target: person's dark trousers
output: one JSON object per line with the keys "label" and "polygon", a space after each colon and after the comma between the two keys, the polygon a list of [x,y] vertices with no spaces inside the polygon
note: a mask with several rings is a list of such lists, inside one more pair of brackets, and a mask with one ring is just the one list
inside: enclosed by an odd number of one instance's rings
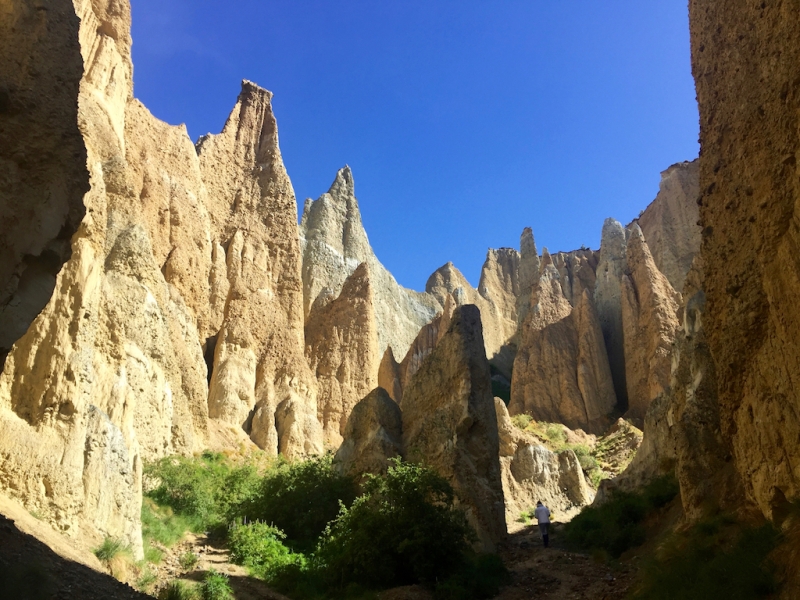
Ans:
{"label": "person's dark trousers", "polygon": [[539,527],[543,542],[544,547],[546,548],[549,546],[548,523],[539,523]]}

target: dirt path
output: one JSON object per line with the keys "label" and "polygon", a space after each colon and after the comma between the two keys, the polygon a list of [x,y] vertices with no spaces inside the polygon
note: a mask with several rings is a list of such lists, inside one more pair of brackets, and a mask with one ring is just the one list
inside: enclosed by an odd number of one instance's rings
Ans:
{"label": "dirt path", "polygon": [[553,524],[550,536],[550,548],[544,548],[536,525],[527,526],[511,533],[508,540],[500,549],[500,554],[512,576],[512,583],[497,596],[497,600],[519,600],[533,598],[551,600],[617,600],[625,598],[634,578],[635,570],[630,564],[624,564],[613,570],[606,565],[594,561],[590,556],[567,551],[562,543],[563,525]]}

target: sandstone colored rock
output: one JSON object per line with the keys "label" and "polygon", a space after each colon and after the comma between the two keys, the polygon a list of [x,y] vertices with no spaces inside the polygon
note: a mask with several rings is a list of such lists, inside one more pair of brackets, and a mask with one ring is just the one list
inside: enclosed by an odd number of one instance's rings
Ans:
{"label": "sandstone colored rock", "polygon": [[535,507],[537,501],[542,501],[554,514],[554,519],[560,520],[574,516],[582,507],[591,503],[595,496],[587,483],[582,469],[574,452],[570,449],[555,454],[543,446],[532,436],[514,426],[504,403],[499,397],[494,399],[500,439],[500,461],[505,502],[506,520],[508,524],[514,523],[523,512]]}
{"label": "sandstone colored rock", "polygon": [[609,423],[608,415],[614,410],[616,399],[598,318],[589,291],[584,291],[578,304],[573,308],[564,296],[558,273],[547,255],[544,270],[538,284],[533,290],[530,310],[523,325],[514,368],[509,409],[512,414],[528,414],[541,421],[562,423],[572,429],[581,429],[600,434]]}
{"label": "sandstone colored rock", "polygon": [[10,0],[3,3],[0,25],[0,370],[13,343],[22,336],[51,297],[59,270],[70,254],[70,239],[77,229],[84,214],[83,196],[89,188],[89,174],[86,167],[86,150],[78,124],[78,94],[83,68],[79,38],[79,20],[71,3],[64,2],[47,6],[46,12],[29,2]]}
{"label": "sandstone colored rock", "polygon": [[697,520],[720,508],[734,512],[741,508],[742,486],[733,464],[731,447],[720,431],[720,408],[718,403],[716,369],[707,344],[703,326],[706,316],[706,303],[703,288],[702,260],[698,254],[694,261],[683,290],[684,303],[681,309],[683,320],[673,348],[669,389],[655,399],[648,408],[645,420],[643,443],[627,470],[613,482],[618,489],[636,489],[653,479],[674,469],[680,486],[684,512],[689,519]]}
{"label": "sandstone colored rock", "polygon": [[306,200],[299,228],[303,255],[302,274],[305,316],[320,292],[327,287],[337,295],[345,280],[360,263],[366,262],[369,267],[375,296],[375,316],[378,327],[379,350],[382,354],[389,345],[397,355],[404,355],[421,327],[429,322],[442,307],[428,295],[403,288],[378,260],[371,247],[364,229],[357,200],[355,196],[353,175],[348,166],[338,171],[329,191],[316,200]]}
{"label": "sandstone colored rock", "polygon": [[594,299],[605,343],[615,391],[619,407],[626,410],[628,404],[625,363],[625,353],[622,320],[622,294],[621,279],[626,267],[626,248],[627,244],[625,231],[619,222],[610,218],[605,220],[602,231],[599,262],[597,267]]}
{"label": "sandstone colored rock", "polygon": [[681,291],[694,258],[700,251],[701,229],[698,223],[699,215],[698,200],[700,196],[699,183],[699,160],[677,163],[661,173],[661,180],[658,194],[654,200],[635,221],[641,228],[656,266],[667,278],[675,290]]}
{"label": "sandstone colored rock", "polygon": [[397,403],[392,400],[383,388],[377,387],[355,405],[350,414],[344,433],[344,439],[335,457],[335,463],[341,473],[359,477],[366,473],[378,474],[385,473],[389,465],[389,459],[402,456],[402,415]]}
{"label": "sandstone colored rock", "polygon": [[314,306],[310,314],[305,328],[306,356],[318,383],[317,408],[319,421],[323,427],[325,442],[335,449],[341,444],[350,413],[355,405],[376,386],[379,361],[377,331],[370,274],[366,263],[362,263],[345,282],[339,297],[321,307]]}
{"label": "sandstone colored rock", "polygon": [[800,253],[797,230],[798,192],[797,186],[798,96],[794,93],[797,61],[800,56],[800,30],[784,4],[738,2],[723,6],[704,0],[691,1],[692,61],[700,114],[700,213],[707,307],[704,330],[717,371],[721,432],[733,449],[734,463],[744,483],[746,497],[768,518],[779,524],[785,519],[790,503],[800,498],[800,443],[800,404],[797,378],[800,371],[800,312],[796,309],[800,278],[796,260]]}
{"label": "sandstone colored rock", "polygon": [[489,365],[484,352],[480,314],[476,306],[466,305],[455,309],[449,328],[431,354],[425,359],[404,393],[401,408],[403,415],[403,437],[406,459],[429,465],[449,480],[467,513],[467,517],[478,533],[481,545],[486,549],[492,549],[506,535],[505,512],[499,458],[499,442],[497,421],[491,389]]}
{"label": "sandstone colored rock", "polygon": [[573,306],[579,302],[584,290],[588,290],[593,296],[596,283],[596,272],[598,261],[597,253],[587,249],[568,252],[559,252],[551,257],[552,262],[559,273],[563,294]]}
{"label": "sandstone colored rock", "polygon": [[533,288],[538,282],[540,274],[540,259],[531,227],[525,227],[521,235],[520,242],[519,283],[519,293],[516,304],[517,306],[517,316],[518,328],[522,326],[530,306],[530,299]]}
{"label": "sandstone colored rock", "polygon": [[256,443],[267,451],[295,457],[318,453],[322,450],[321,430],[317,420],[316,383],[304,357],[302,259],[296,224],[296,204],[293,190],[281,158],[276,121],[270,104],[273,94],[245,80],[240,96],[221,133],[203,137],[197,144],[202,179],[207,191],[212,240],[226,250],[228,291],[221,328],[216,339],[208,401],[209,415],[229,423],[245,426]]}
{"label": "sandstone colored rock", "polygon": [[387,390],[392,390],[390,395],[399,405],[402,401],[403,392],[426,358],[433,350],[448,330],[456,305],[455,299],[449,294],[444,301],[444,308],[432,321],[421,329],[401,363],[396,363],[391,352],[391,346],[384,355],[379,371],[379,385]]}
{"label": "sandstone colored rock", "polygon": [[629,230],[626,258],[627,269],[622,278],[622,312],[628,408],[626,415],[640,425],[643,421],[649,404],[668,389],[670,378],[671,351],[678,327],[678,309],[681,299],[667,279],[656,267],[640,228],[635,223]]}
{"label": "sandstone colored rock", "polygon": [[[453,297],[457,306],[472,304],[479,308],[483,327],[486,354],[491,362],[509,378],[514,354],[508,346],[516,332],[516,320],[510,312],[510,297],[513,293],[513,259],[506,261],[506,268],[498,266],[494,260],[495,252],[489,251],[481,280],[485,284],[482,293],[472,287],[460,271],[450,262],[437,269],[429,278],[426,284],[426,292],[432,295],[443,307],[449,295]],[[489,287],[489,282],[496,279],[498,286]],[[494,276],[499,271],[504,271],[501,276]]]}

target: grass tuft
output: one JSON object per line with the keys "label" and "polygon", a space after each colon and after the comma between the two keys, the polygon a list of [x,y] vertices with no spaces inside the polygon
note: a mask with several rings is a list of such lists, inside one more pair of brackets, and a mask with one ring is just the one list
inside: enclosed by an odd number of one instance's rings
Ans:
{"label": "grass tuft", "polygon": [[199,594],[197,587],[178,580],[170,582],[159,594],[157,599],[161,600],[198,600]]}
{"label": "grass tuft", "polygon": [[201,586],[201,596],[202,600],[234,600],[234,596],[228,580],[227,576],[211,569],[206,575]]}

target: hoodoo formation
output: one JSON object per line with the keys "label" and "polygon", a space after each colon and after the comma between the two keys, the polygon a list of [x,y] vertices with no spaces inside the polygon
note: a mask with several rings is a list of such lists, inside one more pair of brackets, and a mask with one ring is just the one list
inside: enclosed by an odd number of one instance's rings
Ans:
{"label": "hoodoo formation", "polygon": [[[610,217],[602,225],[601,248],[539,253],[531,228],[521,226],[520,248],[488,249],[476,290],[451,261],[432,273],[422,293],[402,287],[376,257],[362,222],[353,171],[340,168],[327,192],[306,201],[298,224],[295,192],[281,156],[271,92],[246,80],[221,133],[191,142],[185,127],[163,124],[133,94],[129,0],[53,0],[45,4],[7,0],[0,3],[0,508],[13,504],[84,551],[114,538],[141,560],[143,496],[156,485],[145,469],[166,457],[193,457],[212,449],[286,459],[291,465],[330,453],[333,471],[371,489],[398,464],[424,465],[450,486],[481,551],[501,549],[538,499],[569,518],[594,501],[598,507],[620,490],[635,491],[666,473],[677,477],[682,523],[688,526],[720,511],[748,515],[783,529],[782,542],[796,552],[795,506],[800,498],[800,317],[794,305],[800,288],[798,149],[800,36],[795,5],[691,0],[692,64],[700,112],[701,158],[665,169],[657,197],[627,227]],[[613,440],[624,440],[625,464],[596,464]]]}

